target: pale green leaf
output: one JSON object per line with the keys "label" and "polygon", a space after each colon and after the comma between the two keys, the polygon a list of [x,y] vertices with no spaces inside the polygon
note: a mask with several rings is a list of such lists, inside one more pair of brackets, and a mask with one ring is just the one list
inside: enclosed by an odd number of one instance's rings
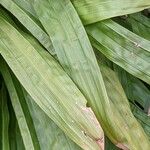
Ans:
{"label": "pale green leaf", "polygon": [[107,20],[88,26],[86,28],[90,38],[93,46],[97,48],[100,51],[108,58],[118,65],[120,66],[133,75],[150,84],[150,56],[150,41],[146,40],[135,34],[111,20]]}
{"label": "pale green leaf", "polygon": [[21,135],[23,139],[24,145],[26,149],[30,149],[33,150],[37,148],[34,144],[32,140],[31,134],[30,133],[29,128],[27,124],[25,116],[23,111],[22,108],[21,104],[19,100],[19,96],[14,85],[12,78],[9,72],[8,68],[3,59],[1,59],[0,65],[2,74],[6,84],[9,94],[13,108],[16,116],[19,127],[21,134]]}
{"label": "pale green leaf", "polygon": [[[140,125],[134,117],[130,109],[130,108],[129,104],[122,87],[116,75],[112,70],[105,66],[101,65],[100,65],[102,72],[103,77],[107,92],[110,100],[112,104],[111,106],[114,108],[114,113],[116,117],[117,121],[115,122],[118,129],[118,135],[121,134],[128,140],[128,145],[124,140],[125,144],[124,142],[125,149],[135,149],[135,150],[139,149],[139,150],[145,146],[144,149],[148,149],[150,145],[150,143],[148,140],[146,135]],[[142,146],[141,145],[139,141],[142,139],[145,139],[143,140],[144,142]],[[118,125],[119,122],[119,127]],[[138,137],[137,135],[138,132]],[[123,129],[124,127],[124,131]]]}
{"label": "pale green leaf", "polygon": [[62,150],[81,150],[81,148],[79,147],[73,142],[63,133],[61,129],[59,129],[57,125],[45,114],[42,110],[34,101],[26,91],[24,89],[24,93],[27,103],[28,103],[28,107],[32,116],[34,124],[38,138],[40,144],[41,150],[46,150],[50,149],[57,150],[61,149]]}
{"label": "pale green leaf", "polygon": [[[33,4],[36,12],[40,20],[50,37],[59,60],[64,69],[78,86],[83,93],[87,98],[90,106],[92,107],[104,130],[107,135],[118,147],[122,147],[124,149],[140,149],[141,147],[139,143],[141,137],[145,139],[145,149],[148,149],[149,145],[146,138],[145,134],[141,127],[138,124],[131,113],[130,111],[129,115],[130,119],[134,121],[126,127],[126,125],[123,116],[129,110],[129,104],[124,106],[122,104],[126,103],[127,101],[119,103],[119,99],[114,99],[114,105],[108,99],[104,83],[101,74],[100,70],[94,55],[93,50],[90,44],[84,29],[79,19],[77,14],[72,5],[68,0],[62,1],[64,2],[59,2],[56,0],[47,1],[45,0],[41,2],[37,0]],[[131,143],[132,136],[135,136],[134,132],[131,132],[132,125],[136,125],[136,129],[140,136],[139,136]],[[122,113],[121,108],[123,108],[126,110]],[[119,104],[116,109],[115,104]],[[118,108],[119,106],[123,107],[119,108]]]}
{"label": "pale green leaf", "polygon": [[45,51],[39,45],[37,50],[20,34],[17,30],[2,18],[0,20],[0,30],[1,28],[0,36],[1,41],[0,52],[16,76],[20,82],[34,100],[51,119],[73,140],[79,145],[83,148],[88,149],[99,149],[99,145],[96,140],[104,136],[99,124],[96,119],[91,109],[86,107],[86,100],[75,85],[66,74],[57,62]]}
{"label": "pale green leaf", "polygon": [[150,0],[91,0],[71,0],[84,24],[87,24],[97,22],[106,19],[111,18],[117,16],[119,16],[136,12],[141,11],[145,9],[150,7]]}

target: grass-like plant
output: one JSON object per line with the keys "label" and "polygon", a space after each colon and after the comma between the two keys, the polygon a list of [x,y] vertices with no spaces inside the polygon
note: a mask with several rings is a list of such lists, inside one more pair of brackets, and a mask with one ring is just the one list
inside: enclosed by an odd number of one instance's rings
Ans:
{"label": "grass-like plant", "polygon": [[0,0],[0,112],[0,149],[5,150],[79,150],[83,149],[88,150],[115,150],[119,149],[128,150],[150,150],[150,47],[150,0],[55,0]]}

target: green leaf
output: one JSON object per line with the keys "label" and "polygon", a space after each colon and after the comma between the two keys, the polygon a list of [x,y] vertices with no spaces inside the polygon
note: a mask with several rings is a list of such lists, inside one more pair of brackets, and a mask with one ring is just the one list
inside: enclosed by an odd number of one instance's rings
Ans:
{"label": "green leaf", "polygon": [[10,150],[9,139],[8,135],[9,119],[9,113],[7,103],[7,93],[6,88],[4,84],[2,84],[2,86],[0,90],[0,106],[1,122],[0,128],[1,132],[0,130],[1,134],[0,132],[1,136],[1,140],[0,138],[1,142],[0,149],[3,150]]}
{"label": "green leaf", "polygon": [[1,71],[7,87],[11,101],[13,107],[17,120],[21,134],[21,135],[23,139],[24,145],[26,149],[30,149],[34,150],[35,149],[39,149],[38,146],[37,146],[33,143],[31,134],[29,130],[29,127],[28,127],[24,112],[23,111],[20,101],[20,95],[16,92],[18,92],[16,89],[12,78],[7,67],[7,66],[3,60],[4,59],[1,59],[0,68],[1,66]]}
{"label": "green leaf", "polygon": [[71,0],[84,24],[88,24],[100,21],[106,19],[111,18],[117,16],[119,16],[136,12],[143,10],[150,7],[150,1],[148,0],[125,0],[127,1],[121,0],[91,0]]}
{"label": "green leaf", "polygon": [[105,56],[118,65],[133,75],[150,84],[150,56],[150,48],[149,50],[150,45],[150,41],[144,39],[131,32],[125,28],[114,22],[110,20],[106,20],[98,23],[87,26],[86,30],[89,35],[90,38],[93,46],[103,53]]}
{"label": "green leaf", "polygon": [[[140,149],[138,150],[142,149],[143,145],[146,147],[143,149],[148,149],[148,148],[150,144],[144,131],[137,121],[134,117],[130,109],[130,107],[128,101],[121,85],[118,78],[114,71],[107,67],[102,65],[100,65],[104,81],[106,88],[111,104],[112,108],[114,108],[114,114],[116,117],[117,121],[115,121],[117,129],[118,129],[118,135],[120,134],[124,137],[126,138],[124,145],[120,145],[123,143],[118,143],[118,147],[125,149],[136,149],[134,150]],[[145,145],[144,143],[141,147],[141,143],[136,141],[140,141],[140,139],[145,139]],[[137,136],[137,132],[138,134],[140,136]]]}
{"label": "green leaf", "polygon": [[123,87],[129,100],[133,102],[131,103],[138,103],[144,110],[147,114],[150,113],[149,110],[150,112],[150,91],[141,81],[125,71],[126,70],[121,69],[119,66],[115,65],[114,64],[115,72],[116,72]]}
{"label": "green leaf", "polygon": [[136,14],[129,15],[129,18],[128,16],[127,20],[132,26],[133,32],[140,36],[141,36],[146,39],[149,40],[150,40],[150,19],[146,17],[140,13],[136,13]]}
{"label": "green leaf", "polygon": [[31,4],[31,0],[11,0],[13,1],[20,7],[25,11],[29,13],[36,18],[37,16],[32,5]]}
{"label": "green leaf", "polygon": [[50,53],[54,54],[53,47],[52,47],[50,39],[48,35],[43,30],[39,25],[40,24],[37,24],[33,18],[32,18],[14,2],[11,0],[0,0],[0,4],[13,14],[25,27],[29,30],[36,39],[38,39],[41,44],[49,51],[50,51]]}
{"label": "green leaf", "polygon": [[[106,89],[104,84],[100,70],[94,55],[93,50],[90,44],[84,29],[78,16],[72,5],[69,0],[65,0],[61,2],[57,0],[53,0],[49,1],[43,0],[42,3],[38,0],[33,2],[33,5],[37,14],[39,17],[39,19],[50,37],[59,60],[61,64],[65,70],[77,85],[84,95],[87,97],[89,105],[92,107],[103,128],[105,132],[112,141],[119,147],[125,149],[141,149],[139,142],[141,137],[145,139],[145,149],[149,149],[149,144],[145,134],[143,130],[133,116],[129,108],[126,97],[119,91],[121,93],[115,95],[113,98],[113,102],[109,100],[106,91],[108,87],[110,91],[109,83]],[[137,136],[131,144],[131,140],[135,135],[134,131],[131,131],[132,125],[134,125],[136,130],[140,136]],[[124,114],[129,111],[127,114],[127,118],[124,122]],[[120,104],[120,95],[124,98]],[[115,81],[110,84],[116,85]],[[126,122],[132,120],[130,124]],[[111,90],[115,93],[115,89]],[[116,95],[119,96],[116,98]],[[111,95],[114,93],[110,93]],[[125,106],[122,105],[125,104]]]}
{"label": "green leaf", "polygon": [[140,123],[145,131],[145,132],[148,136],[149,138],[149,142],[150,140],[150,116],[146,115],[142,110],[132,103],[130,103],[132,111],[134,115]]}
{"label": "green leaf", "polygon": [[24,95],[28,104],[28,107],[32,116],[34,124],[38,138],[40,144],[41,150],[46,150],[50,149],[57,150],[61,149],[62,150],[81,150],[81,148],[79,147],[66,136],[62,131],[42,110],[34,101],[26,91],[24,89]]}
{"label": "green leaf", "polygon": [[34,100],[51,119],[73,140],[80,146],[85,149],[99,149],[99,145],[96,140],[104,136],[101,128],[94,115],[90,108],[86,108],[86,100],[84,97],[72,81],[63,70],[59,64],[40,46],[36,43],[37,46],[36,49],[30,44],[17,30],[1,17],[0,20],[0,35],[1,39],[0,44],[0,52],[20,82]]}
{"label": "green leaf", "polygon": [[[16,144],[17,146],[16,137],[16,126],[17,122],[15,114],[10,100],[10,96],[9,99],[8,105],[10,117],[9,129],[8,133],[9,131],[9,141],[11,150],[17,150]],[[22,144],[23,146],[25,145],[23,144]],[[21,144],[20,147],[22,147]]]}

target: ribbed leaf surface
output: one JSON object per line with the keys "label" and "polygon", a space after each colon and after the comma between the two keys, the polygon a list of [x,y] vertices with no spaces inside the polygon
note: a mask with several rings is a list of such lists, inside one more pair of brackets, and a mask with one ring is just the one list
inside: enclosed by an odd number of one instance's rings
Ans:
{"label": "ribbed leaf surface", "polygon": [[124,28],[118,24],[110,20],[106,20],[86,27],[87,31],[91,39],[92,45],[98,49],[100,51],[108,58],[118,65],[120,66],[133,75],[150,84],[150,56],[150,41],[144,39],[131,32],[125,28]]}
{"label": "ribbed leaf surface", "polygon": [[9,139],[8,135],[9,119],[9,115],[7,103],[7,93],[6,88],[3,82],[2,85],[2,86],[0,90],[0,111],[1,115],[0,113],[1,117],[0,118],[1,122],[0,125],[1,123],[0,128],[1,126],[0,131],[1,129],[0,134],[1,134],[0,137],[1,137],[0,142],[0,149],[3,150],[10,150]]}
{"label": "ribbed leaf surface", "polygon": [[61,129],[59,129],[57,125],[46,115],[43,111],[34,101],[30,96],[30,94],[29,96],[25,90],[24,93],[26,100],[28,104],[28,107],[31,113],[33,120],[36,131],[38,138],[40,144],[41,150],[45,150],[50,149],[57,150],[61,149],[62,150],[81,150],[81,148],[79,147],[73,142],[63,133]]}
{"label": "ribbed leaf surface", "polygon": [[116,65],[114,67],[117,74],[124,89],[129,100],[133,102],[134,103],[138,103],[144,110],[147,114],[150,113],[150,90],[145,86],[143,82],[142,82],[138,79],[128,73],[127,72]]}
{"label": "ribbed leaf surface", "polygon": [[36,23],[33,18],[32,18],[14,2],[11,0],[0,0],[0,4],[13,14],[27,29],[31,32],[34,37],[38,39],[41,44],[49,51],[52,53],[54,53],[53,50],[50,40],[49,36],[47,35],[39,25],[39,24]]}
{"label": "ribbed leaf surface", "polygon": [[111,18],[117,16],[119,16],[136,12],[143,10],[150,7],[150,1],[148,0],[114,0],[91,0],[71,0],[77,11],[79,15],[83,21],[84,24],[87,24],[97,22],[106,19]]}
{"label": "ribbed leaf surface", "polygon": [[133,32],[142,37],[148,40],[150,40],[150,19],[146,17],[140,13],[135,13],[137,14],[129,15],[129,18],[128,16],[127,21],[131,24],[133,31]]}
{"label": "ribbed leaf surface", "polygon": [[[124,121],[123,115],[130,110],[128,104],[124,106],[122,105],[127,102],[127,100],[124,102],[125,97],[120,104],[119,100],[114,98],[113,104],[108,99],[104,83],[100,72],[92,49],[89,43],[87,36],[81,23],[74,9],[71,4],[68,0],[61,2],[56,0],[48,1],[45,0],[41,2],[39,1],[34,1],[33,5],[40,20],[50,37],[59,60],[61,64],[69,75],[88,99],[89,104],[91,105],[97,116],[101,124],[109,138],[119,147],[126,149],[137,149],[141,147],[137,141],[140,141],[141,137],[145,139],[145,148],[148,149],[149,145],[148,141],[143,130],[136,121],[131,113],[127,114],[129,119],[133,120],[132,124],[126,124],[127,120]],[[135,136],[134,132],[130,131],[133,124],[140,136],[137,137],[135,141],[131,143],[131,139]],[[117,107],[117,109],[115,109],[115,104],[119,104]],[[121,110],[122,107],[124,111],[122,113]],[[117,115],[117,119],[115,118]]]}
{"label": "ribbed leaf surface", "polygon": [[[83,148],[92,149],[98,149],[100,148],[96,140],[104,136],[103,135],[102,131],[91,109],[86,107],[86,100],[74,84],[62,69],[58,63],[46,52],[42,48],[36,49],[14,28],[7,22],[2,18],[0,20],[0,28],[1,30],[0,34],[1,40],[0,45],[1,43],[0,49],[1,48],[0,52],[16,76],[23,86],[32,97],[34,100],[51,119],[72,139],[79,145]],[[49,63],[49,65],[45,60],[46,58]]]}
{"label": "ribbed leaf surface", "polygon": [[[111,105],[114,109],[114,113],[116,117],[117,121],[115,121],[116,126],[118,129],[118,135],[122,135],[122,137],[126,137],[127,141],[126,140],[122,140],[124,141],[124,146],[126,147],[122,147],[121,143],[118,143],[118,147],[125,149],[136,149],[134,150],[140,149],[138,150],[142,149],[143,145],[145,146],[145,149],[149,149],[148,148],[150,145],[150,144],[144,131],[136,120],[131,112],[129,104],[122,87],[115,73],[110,69],[109,68],[102,65],[100,65],[101,67],[103,77],[106,88],[111,104]],[[144,139],[145,142],[142,146],[138,141],[142,140],[140,139]],[[138,132],[138,137],[137,135]]]}
{"label": "ribbed leaf surface", "polygon": [[148,116],[139,108],[131,103],[131,108],[134,115],[141,124],[143,128],[144,129],[146,134],[148,135],[149,139],[150,142],[150,116]]}
{"label": "ribbed leaf surface", "polygon": [[17,119],[18,123],[22,138],[23,138],[24,145],[26,149],[30,149],[33,150],[37,148],[33,146],[35,145],[34,144],[32,140],[31,134],[29,130],[29,128],[27,124],[26,120],[21,104],[19,100],[19,96],[17,92],[12,79],[8,69],[5,63],[1,59],[0,65],[2,73],[3,76],[8,90],[12,105]]}

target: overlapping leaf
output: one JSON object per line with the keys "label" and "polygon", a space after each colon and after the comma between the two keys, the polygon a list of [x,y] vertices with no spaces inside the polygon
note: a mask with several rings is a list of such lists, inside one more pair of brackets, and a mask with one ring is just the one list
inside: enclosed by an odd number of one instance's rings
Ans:
{"label": "overlapping leaf", "polygon": [[148,135],[149,139],[150,142],[150,116],[148,116],[139,108],[135,105],[131,103],[131,108],[134,115],[141,124],[143,128],[144,129],[146,134]]}
{"label": "overlapping leaf", "polygon": [[150,40],[150,22],[149,18],[146,17],[140,13],[136,13],[136,14],[129,15],[129,18],[128,16],[127,21],[131,24],[133,31],[133,32],[142,37],[148,40]]}
{"label": "overlapping leaf", "polygon": [[[79,88],[84,94],[87,98],[90,105],[93,109],[103,128],[110,139],[119,147],[126,149],[137,149],[141,147],[137,141],[141,141],[140,140],[142,136],[145,140],[145,149],[148,149],[149,145],[148,140],[147,140],[144,132],[134,118],[131,112],[127,114],[127,118],[132,120],[132,123],[127,124],[127,120],[124,121],[123,115],[130,110],[129,108],[129,104],[123,106],[127,101],[122,100],[122,103],[119,102],[119,99],[115,99],[115,96],[113,102],[109,101],[106,91],[110,86],[109,85],[105,90],[105,86],[94,55],[92,48],[89,43],[87,36],[81,23],[74,9],[71,4],[68,0],[62,1],[64,2],[59,2],[56,0],[47,1],[45,0],[41,2],[39,1],[34,1],[33,5],[38,16],[40,20],[50,37],[59,60],[61,64],[69,75],[78,86]],[[131,132],[132,125],[134,125],[137,131],[140,136],[136,137],[136,140],[130,142],[134,136],[134,132]],[[116,106],[117,108],[116,110],[115,108],[116,103],[121,105]],[[126,111],[121,112],[121,108]]]}
{"label": "overlapping leaf", "polygon": [[126,1],[122,0],[91,0],[71,0],[77,11],[79,15],[83,21],[84,24],[87,24],[97,22],[105,19],[112,18],[112,17],[124,15],[140,11],[150,7],[150,1],[148,0],[127,0]]}
{"label": "overlapping leaf", "polygon": [[1,122],[0,129],[1,130],[0,133],[0,138],[1,136],[0,143],[0,149],[3,150],[10,150],[9,139],[8,135],[9,119],[9,115],[7,103],[7,93],[6,88],[3,82],[2,85],[2,86],[0,90],[0,116],[1,114],[0,118]]}
{"label": "overlapping leaf", "polygon": [[49,51],[52,53],[54,53],[50,40],[50,39],[46,33],[45,33],[41,27],[33,18],[34,17],[32,17],[19,7],[16,3],[11,0],[0,0],[0,4],[12,13],[26,28],[31,32],[34,37],[38,39],[41,44]]}
{"label": "overlapping leaf", "polygon": [[[89,43],[84,30],[79,19],[70,2],[66,0],[62,2],[55,0],[57,1],[49,1],[50,5],[44,1],[40,2],[40,8],[46,8],[42,10],[37,8],[37,1],[33,3],[44,27],[52,38],[52,42],[56,51],[59,61],[66,71],[78,86],[93,107],[99,119],[100,114],[107,117],[102,124],[105,128],[107,134],[113,142],[124,149],[132,148],[133,149],[141,149],[138,141],[143,137],[144,141],[144,145],[142,148],[147,149],[149,145],[146,139],[144,132],[134,119],[131,113],[126,99],[118,81],[110,69],[103,68],[101,69],[105,83],[102,79],[101,74],[98,70],[97,63],[91,47]],[[104,21],[98,26],[94,24],[92,28],[92,37],[91,39],[93,46],[102,51],[106,56],[129,72],[149,83],[149,53],[149,42],[139,37],[111,21]],[[80,16],[84,24],[88,24],[111,17],[138,11],[149,7],[150,3],[148,0],[142,1],[128,0],[126,4],[122,0],[114,2],[105,0],[101,1],[96,0],[92,1],[82,1],[72,0],[72,2]],[[30,91],[31,88],[28,90],[35,102],[32,103],[40,110],[44,110],[48,116],[51,116],[56,123],[77,143],[83,148],[88,147],[89,149],[94,148],[98,148],[94,143],[99,143],[103,134],[97,134],[92,132],[90,126],[88,132],[83,129],[81,123],[77,124],[79,125],[83,136],[81,142],[78,141],[79,133],[71,135],[68,131],[72,131],[73,127],[69,130],[65,129],[71,120],[71,127],[74,122],[72,119],[74,115],[70,115],[69,119],[64,117],[64,122],[63,127],[58,121],[61,117],[56,116],[57,112],[52,108],[54,113],[56,114],[50,115],[50,112],[46,106],[50,107],[49,102],[48,92],[47,88],[51,88],[46,83],[46,79],[43,83],[39,82],[39,78],[42,80],[45,76],[50,82],[50,79],[42,73],[42,78],[29,74],[28,80],[32,79],[32,89],[37,82],[42,87],[44,87],[45,91],[43,90],[40,95],[35,96],[38,89]],[[13,0],[1,0],[0,3],[14,15],[39,41],[43,46],[49,50],[52,55],[54,54],[50,39],[39,22],[34,19],[38,16],[36,15],[30,0],[25,1]],[[19,79],[22,84],[26,85],[21,76],[22,75],[15,67],[21,62],[20,70],[23,66],[22,74],[25,69],[29,73],[33,72],[37,69],[35,67],[31,68],[29,66],[32,61],[26,65],[23,61],[22,54],[21,50],[26,48],[24,41],[26,38],[33,46],[33,42],[29,37],[24,35],[25,39],[20,36],[19,40],[14,40],[11,35],[8,36],[10,30],[6,31],[1,28],[3,30],[1,36],[6,45],[2,43],[1,44],[3,55]],[[132,26],[134,32],[141,36],[145,31],[146,33],[145,27],[149,25],[142,22],[139,26],[138,19],[131,18],[133,22],[138,23]],[[39,58],[39,54],[43,59],[47,58],[46,62],[54,71],[53,59],[46,53],[41,50],[34,54],[38,57],[37,61],[44,62]],[[61,100],[57,97],[52,97],[51,104],[62,105]],[[99,106],[99,98],[105,99],[104,108]],[[84,113],[89,111],[85,106],[85,100],[83,97],[83,107],[81,107]],[[27,46],[28,55],[33,52],[31,46]],[[12,43],[12,49],[11,53],[7,51],[10,47],[5,46]],[[35,50],[41,49],[36,43],[34,46]],[[39,97],[45,99],[44,104],[39,101]],[[142,98],[141,104],[145,105],[145,97]],[[43,73],[45,69],[51,71],[44,64],[40,69],[44,66]],[[47,9],[51,4],[52,10],[47,11]],[[44,98],[41,96],[44,92],[47,94]],[[143,37],[148,39],[148,35],[144,34]],[[14,51],[17,51],[19,55],[14,55]],[[21,47],[20,40],[24,40],[21,44],[25,46]],[[102,108],[101,112],[104,112],[99,114],[99,108]],[[69,108],[62,116],[67,112],[72,111]],[[134,130],[130,130],[134,125],[136,126]],[[20,136],[19,134],[15,137],[19,140]],[[123,119],[126,114],[127,111],[127,119]],[[92,146],[88,142],[92,139]],[[136,137],[135,132],[141,136]],[[17,57],[17,61],[11,57]],[[113,112],[117,119],[113,118]],[[53,104],[53,99],[58,99],[54,102]],[[36,73],[41,73],[41,71],[37,71]],[[66,77],[62,72],[60,74]],[[115,8],[119,5],[119,9]],[[15,32],[14,28],[10,28]],[[142,45],[138,43],[142,41]],[[29,86],[25,86],[26,90]],[[71,99],[70,95],[67,99]],[[72,99],[76,100],[76,96]],[[107,113],[106,107],[109,109]],[[92,27],[91,26],[86,28],[88,29]],[[100,90],[100,95],[97,94]],[[66,98],[63,95],[63,100]],[[110,11],[107,10],[109,6]],[[65,89],[63,92],[67,93]],[[112,127],[108,128],[110,124]],[[4,40],[5,37],[8,41]],[[28,59],[25,55],[24,58]],[[55,109],[58,110],[59,106]],[[130,123],[127,122],[131,119]],[[85,146],[83,143],[86,141]],[[16,37],[16,34],[12,34]],[[65,84],[65,82],[60,82]],[[18,129],[16,128],[16,133]]]}
{"label": "overlapping leaf", "polygon": [[116,73],[117,73],[121,83],[124,89],[129,100],[136,104],[137,103],[144,109],[145,113],[149,114],[150,112],[150,90],[138,79],[128,73],[127,72],[116,65],[114,65]]}
{"label": "overlapping leaf", "polygon": [[118,24],[110,20],[106,20],[89,26],[86,28],[91,40],[93,46],[95,47],[104,54],[104,55],[115,63],[120,66],[133,75],[150,84],[150,56],[150,41],[146,40],[145,39],[140,37],[135,34],[124,28]]}
{"label": "overlapping leaf", "polygon": [[[26,149],[33,149],[31,150],[37,149],[37,150],[39,149],[38,146],[35,145],[32,139],[31,132],[30,134],[29,128],[27,124],[26,118],[21,105],[20,100],[23,97],[19,97],[18,93],[16,93],[20,91],[16,91],[16,89],[10,74],[8,69],[6,65],[2,60],[1,58],[0,68],[1,66],[1,71],[3,76],[9,93],[11,100],[12,105],[15,112],[16,117],[18,122],[19,128],[21,132],[21,135],[23,139],[24,145]],[[31,122],[30,125],[31,127]],[[29,119],[28,120],[29,122]]]}
{"label": "overlapping leaf", "polygon": [[0,23],[0,31],[1,29],[0,36],[1,42],[0,51],[2,55],[18,79],[34,100],[42,109],[67,135],[79,145],[83,148],[92,149],[100,149],[99,145],[96,141],[103,136],[102,131],[93,113],[90,109],[86,107],[86,100],[74,84],[62,69],[58,63],[46,52],[37,44],[35,44],[39,47],[35,49],[20,33],[3,18],[1,16]]}
{"label": "overlapping leaf", "polygon": [[59,129],[57,125],[44,113],[34,101],[27,93],[24,89],[24,95],[28,104],[28,107],[31,113],[33,120],[37,135],[39,143],[40,143],[41,150],[53,149],[56,150],[60,149],[63,150],[81,150],[81,148],[79,147],[73,142],[63,133],[61,129]]}

